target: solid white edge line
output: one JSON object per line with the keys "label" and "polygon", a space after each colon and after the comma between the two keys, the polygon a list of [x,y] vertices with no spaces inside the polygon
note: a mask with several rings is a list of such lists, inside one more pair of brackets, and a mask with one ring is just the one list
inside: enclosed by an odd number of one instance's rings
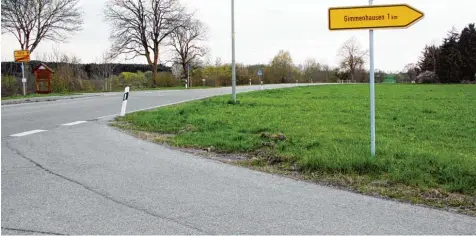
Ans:
{"label": "solid white edge line", "polygon": [[41,132],[44,132],[48,130],[30,130],[32,131],[28,131],[24,132],[11,135],[9,136],[15,137],[19,137],[33,134]]}
{"label": "solid white edge line", "polygon": [[[153,109],[161,107],[174,105],[192,101],[218,96],[222,95],[224,94],[216,94],[214,95],[206,96],[198,98],[190,99],[177,102],[155,106],[145,108],[131,111],[127,112],[126,110],[126,114],[141,111]],[[329,85],[333,83],[317,83],[315,84],[300,84],[297,86],[307,86],[312,85],[310,86],[319,85]],[[102,116],[97,118],[97,120],[99,120],[120,115],[121,114],[114,114],[112,115]],[[246,91],[241,91],[238,93],[243,93],[255,91],[260,91],[258,90],[244,90]],[[164,90],[167,91],[185,91],[183,90]],[[296,85],[294,84],[288,84],[292,87],[296,87]],[[230,87],[221,87],[222,89],[225,88],[232,88]]]}
{"label": "solid white edge line", "polygon": [[[148,110],[161,107],[174,105],[183,103],[187,102],[192,101],[203,99],[209,97],[207,96],[208,97],[197,98],[185,100],[177,102],[165,104],[145,108],[131,111],[126,112],[126,114],[131,113],[137,112],[140,111]],[[114,115],[109,115],[96,118],[99,120],[111,117],[114,117],[119,115],[121,114],[112,114]]]}
{"label": "solid white edge line", "polygon": [[64,124],[61,125],[63,126],[69,126],[76,125],[88,122],[86,121],[77,121],[73,122]]}

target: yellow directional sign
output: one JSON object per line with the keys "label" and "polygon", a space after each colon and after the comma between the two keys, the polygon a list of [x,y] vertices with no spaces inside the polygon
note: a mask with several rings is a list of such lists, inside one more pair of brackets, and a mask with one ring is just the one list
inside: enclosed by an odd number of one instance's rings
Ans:
{"label": "yellow directional sign", "polygon": [[17,50],[13,52],[15,53],[14,54],[15,62],[30,62],[30,54],[29,50]]}
{"label": "yellow directional sign", "polygon": [[406,28],[421,19],[425,15],[422,12],[406,4],[400,4],[396,5],[374,5],[350,7],[341,7],[329,8],[328,14],[329,20],[329,29],[332,30],[366,29],[391,28]]}

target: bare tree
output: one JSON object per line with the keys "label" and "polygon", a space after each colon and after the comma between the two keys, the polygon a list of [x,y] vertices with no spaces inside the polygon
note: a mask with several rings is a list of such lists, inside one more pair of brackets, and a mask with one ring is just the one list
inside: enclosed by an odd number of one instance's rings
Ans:
{"label": "bare tree", "polygon": [[356,71],[362,69],[365,62],[364,56],[367,55],[368,51],[362,49],[360,45],[357,41],[356,38],[352,37],[343,44],[338,53],[338,55],[342,57],[341,67],[349,71],[351,78],[353,82],[355,75]]}
{"label": "bare tree", "polygon": [[306,80],[309,80],[313,82],[318,80],[319,74],[319,73],[321,70],[321,66],[315,59],[309,58],[305,60],[303,67],[303,75]]}
{"label": "bare tree", "polygon": [[110,37],[112,41],[112,48],[110,56],[115,57],[122,54],[126,55],[126,59],[132,59],[143,55],[147,60],[148,64],[152,67],[153,76],[155,85],[158,85],[158,68],[160,47],[163,46],[164,40],[178,28],[183,26],[184,19],[186,19],[185,8],[176,0],[108,0],[106,4],[105,15],[107,20],[112,26]]}
{"label": "bare tree", "polygon": [[215,60],[214,66],[215,65],[217,67],[219,67],[223,65],[221,57],[217,57]]}
{"label": "bare tree", "polygon": [[92,75],[95,79],[104,80],[104,90],[107,91],[112,90],[112,81],[111,77],[113,74],[116,64],[113,63],[112,58],[111,59],[106,51],[102,55],[101,63],[93,66],[92,71]]}
{"label": "bare tree", "polygon": [[79,0],[2,0],[1,5],[2,34],[6,33],[10,33],[14,35],[18,41],[22,50],[34,51],[42,40],[49,40],[57,42],[65,42],[68,35],[81,30],[81,26],[83,22],[82,15],[78,7]]}
{"label": "bare tree", "polygon": [[406,65],[403,70],[403,73],[405,73],[408,79],[408,80],[406,79],[403,81],[408,82],[416,81],[416,80],[418,73],[418,67],[417,65],[413,63],[410,63]]}
{"label": "bare tree", "polygon": [[184,70],[183,70],[182,66],[181,66],[178,64],[173,64],[171,67],[171,71],[175,78],[178,79],[183,79]]}
{"label": "bare tree", "polygon": [[170,35],[170,40],[169,45],[173,48],[174,54],[172,61],[175,64],[179,64],[182,68],[183,73],[182,78],[185,78],[185,74],[187,73],[187,64],[196,64],[201,57],[205,56],[207,49],[202,45],[200,45],[200,41],[205,40],[206,36],[206,29],[202,22],[198,20],[190,20],[185,23],[183,27],[176,28]]}

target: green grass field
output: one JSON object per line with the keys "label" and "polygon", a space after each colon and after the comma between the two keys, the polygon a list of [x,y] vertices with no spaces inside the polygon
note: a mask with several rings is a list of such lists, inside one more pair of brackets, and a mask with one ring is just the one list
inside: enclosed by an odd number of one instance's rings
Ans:
{"label": "green grass field", "polygon": [[369,94],[368,85],[332,85],[330,86],[316,86],[263,91],[238,94],[239,104],[234,105],[227,103],[231,96],[221,96],[158,109],[130,114],[120,120],[132,125],[137,130],[174,134],[169,143],[182,147],[206,148],[213,146],[218,152],[233,153],[246,153],[257,156],[254,165],[277,165],[284,168],[295,166],[300,173],[341,174],[365,176],[374,180],[384,180],[422,189],[437,188],[450,192],[472,195],[476,195],[476,85],[376,85],[376,121],[377,155],[375,159],[370,159]]}

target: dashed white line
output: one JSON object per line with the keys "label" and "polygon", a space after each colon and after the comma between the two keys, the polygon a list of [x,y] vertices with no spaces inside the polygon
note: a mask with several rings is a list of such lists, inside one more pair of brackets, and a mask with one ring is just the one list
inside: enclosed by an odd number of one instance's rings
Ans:
{"label": "dashed white line", "polygon": [[28,131],[24,132],[11,135],[9,136],[15,137],[19,137],[33,134],[41,132],[45,132],[47,130],[30,130],[32,131]]}
{"label": "dashed white line", "polygon": [[64,124],[61,125],[63,126],[69,126],[76,125],[88,122],[86,121],[77,121],[73,122]]}

